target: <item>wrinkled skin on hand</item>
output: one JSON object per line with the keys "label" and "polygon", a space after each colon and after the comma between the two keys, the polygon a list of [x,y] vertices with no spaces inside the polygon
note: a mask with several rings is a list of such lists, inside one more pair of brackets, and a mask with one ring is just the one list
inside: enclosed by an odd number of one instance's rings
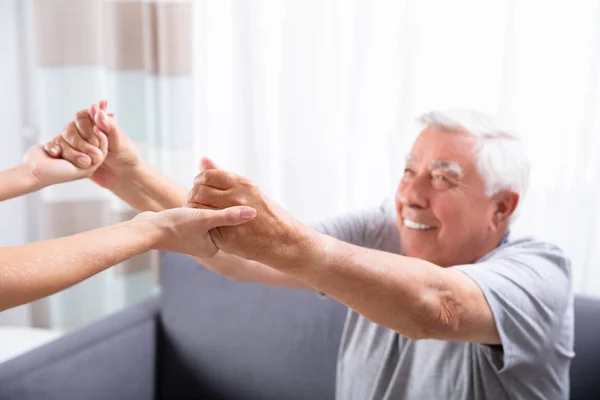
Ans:
{"label": "wrinkled skin on hand", "polygon": [[254,220],[242,225],[231,227],[221,227],[213,229],[209,232],[214,242],[221,250],[244,258],[261,262],[267,265],[283,261],[296,255],[310,237],[310,232],[308,228],[296,220],[278,205],[266,197],[257,186],[245,177],[227,172],[214,166],[210,160],[203,159],[203,170],[195,177],[194,186],[188,195],[188,206],[196,208],[221,209],[233,206],[249,206],[257,209],[257,216]]}

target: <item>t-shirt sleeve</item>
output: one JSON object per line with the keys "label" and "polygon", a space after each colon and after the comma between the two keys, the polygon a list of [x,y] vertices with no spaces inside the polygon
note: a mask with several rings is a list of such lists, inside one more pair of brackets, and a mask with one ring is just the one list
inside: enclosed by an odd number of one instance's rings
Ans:
{"label": "t-shirt sleeve", "polygon": [[501,346],[480,345],[498,371],[504,371],[518,365],[531,363],[538,359],[541,353],[548,350],[556,341],[561,332],[562,322],[573,295],[572,292],[570,262],[560,249],[548,244],[537,242],[532,242],[524,246],[512,246],[486,261],[474,264],[454,267],[471,277],[481,288],[492,312],[501,341]]}
{"label": "t-shirt sleeve", "polygon": [[364,247],[371,247],[375,239],[379,236],[377,231],[382,229],[385,225],[386,219],[388,219],[390,214],[390,201],[386,200],[381,205],[354,212],[350,212],[326,219],[310,225],[319,232],[345,242]]}

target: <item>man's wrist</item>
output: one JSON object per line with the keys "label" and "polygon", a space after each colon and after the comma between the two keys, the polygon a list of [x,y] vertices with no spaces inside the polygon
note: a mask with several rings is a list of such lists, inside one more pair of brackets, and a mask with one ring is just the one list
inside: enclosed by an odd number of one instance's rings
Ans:
{"label": "man's wrist", "polygon": [[262,262],[280,271],[290,273],[296,270],[304,268],[308,264],[322,261],[323,255],[327,248],[331,245],[327,240],[331,238],[318,232],[312,228],[306,227],[306,229],[301,229],[293,243],[287,246],[287,250],[281,253],[284,256]]}
{"label": "man's wrist", "polygon": [[125,191],[132,188],[132,186],[142,186],[144,181],[149,173],[150,167],[147,163],[141,160],[133,166],[127,168],[127,170],[120,173],[117,178],[113,185],[107,188],[113,192],[118,191]]}
{"label": "man's wrist", "polygon": [[184,206],[186,202],[187,189],[180,186],[158,171],[143,161],[134,169],[120,176],[118,185],[110,189],[114,194],[126,202],[133,208],[139,211],[161,211]]}
{"label": "man's wrist", "polygon": [[158,207],[152,193],[152,187],[156,174],[147,163],[140,161],[136,166],[121,174],[119,176],[115,184],[108,188],[112,193],[127,203],[133,208],[140,212],[147,211],[161,211],[163,208]]}

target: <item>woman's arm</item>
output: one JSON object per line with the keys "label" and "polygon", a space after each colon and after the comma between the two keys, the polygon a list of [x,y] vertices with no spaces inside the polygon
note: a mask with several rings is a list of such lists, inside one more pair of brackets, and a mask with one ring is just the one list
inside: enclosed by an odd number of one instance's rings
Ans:
{"label": "woman's arm", "polygon": [[[42,146],[33,146],[26,152],[20,165],[0,172],[0,201],[16,197],[36,191],[48,186],[89,177],[95,172],[105,159],[108,152],[108,140],[103,132],[92,132],[98,146],[94,146],[78,135],[74,143],[78,143],[78,148],[62,147],[53,142],[46,145],[49,155]],[[75,120],[65,127],[63,133],[70,136],[76,136],[77,126],[92,126],[92,119],[86,114],[78,113]],[[53,153],[57,155],[62,152],[74,161],[70,162],[60,158],[50,157]]]}
{"label": "woman's arm", "polygon": [[12,247],[0,248],[0,311],[36,300],[57,292],[75,284],[127,259],[152,249],[178,252],[201,257],[212,257],[218,250],[210,238],[208,231],[216,226],[234,225],[250,221],[256,214],[256,210],[246,207],[235,207],[222,210],[197,210],[189,208],[181,208],[168,210],[158,213],[143,213],[129,221],[63,238]]}
{"label": "woman's arm", "polygon": [[24,164],[19,165],[4,171],[0,171],[0,201],[9,199],[33,192],[39,189],[39,184],[35,176],[31,172],[31,170]]}

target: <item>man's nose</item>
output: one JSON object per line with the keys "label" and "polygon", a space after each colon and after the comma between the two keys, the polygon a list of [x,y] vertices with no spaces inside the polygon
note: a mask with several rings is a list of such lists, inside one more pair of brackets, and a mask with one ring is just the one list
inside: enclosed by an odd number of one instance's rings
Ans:
{"label": "man's nose", "polygon": [[426,177],[422,176],[415,176],[410,182],[402,182],[397,193],[397,198],[404,207],[427,208],[429,204],[428,198],[429,186],[429,181]]}

